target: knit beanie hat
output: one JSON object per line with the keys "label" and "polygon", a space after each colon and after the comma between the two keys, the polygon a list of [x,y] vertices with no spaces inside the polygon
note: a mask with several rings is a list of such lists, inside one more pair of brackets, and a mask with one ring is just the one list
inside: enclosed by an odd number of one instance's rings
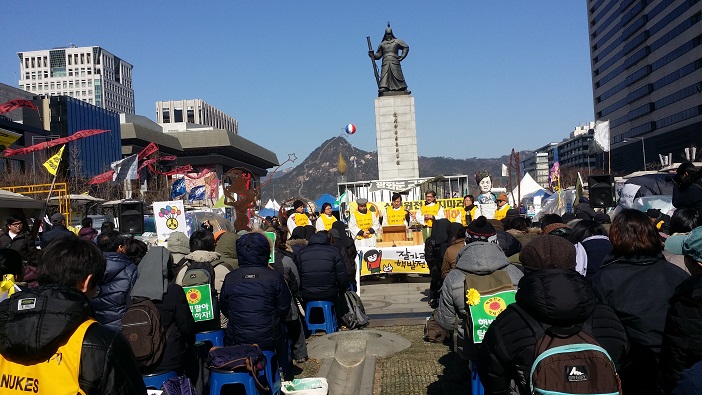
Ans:
{"label": "knit beanie hat", "polygon": [[496,231],[493,225],[483,216],[479,216],[478,218],[472,221],[468,226],[466,230],[466,236],[465,240],[466,244],[477,241],[492,242],[497,243],[496,235]]}
{"label": "knit beanie hat", "polygon": [[574,269],[576,266],[576,251],[574,245],[562,237],[551,235],[542,235],[531,240],[520,252],[520,261],[526,269],[537,270],[553,268],[568,269]]}

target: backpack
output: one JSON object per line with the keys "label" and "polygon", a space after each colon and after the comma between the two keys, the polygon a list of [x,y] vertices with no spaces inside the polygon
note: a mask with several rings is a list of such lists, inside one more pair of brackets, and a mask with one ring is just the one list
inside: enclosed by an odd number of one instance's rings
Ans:
{"label": "backpack", "polygon": [[575,327],[564,328],[552,326],[545,328],[515,303],[514,308],[534,332],[537,340],[535,347],[535,358],[530,370],[529,378],[531,393],[536,394],[621,394],[621,385],[614,363],[606,350],[602,348],[591,334],[592,330],[591,324],[587,322]]}
{"label": "backpack", "polygon": [[[184,266],[186,271],[185,272],[180,285],[184,287],[207,285],[210,284],[210,290],[212,307],[214,312],[213,317],[205,319],[198,319],[194,316],[197,321],[210,321],[214,319],[219,320],[220,312],[218,304],[218,294],[215,285],[215,273],[214,268],[219,265],[222,265],[231,271],[232,267],[228,264],[219,260],[216,260],[211,263],[209,262],[200,262],[189,260],[187,260]],[[199,328],[204,330],[204,327]]]}
{"label": "backpack", "polygon": [[[487,302],[479,299],[477,301],[469,301],[468,297],[471,290],[479,292],[479,297],[485,298],[485,297],[507,291],[511,291],[500,303],[501,309],[505,308],[507,304],[513,303],[514,299],[515,288],[509,275],[505,270],[498,270],[487,275],[480,275],[464,272],[464,302],[463,331],[466,344],[464,344],[464,352],[470,356],[477,356],[478,348],[489,326],[496,317],[502,310],[489,313],[482,306]],[[454,325],[453,338],[454,352],[458,352],[458,314]],[[471,306],[475,306],[476,317],[473,317]],[[486,318],[478,318],[477,313],[479,310]],[[479,322],[479,327],[474,324],[475,320]]]}
{"label": "backpack", "polygon": [[339,305],[342,313],[340,317],[343,324],[349,329],[360,329],[368,325],[370,320],[366,313],[361,298],[354,292],[349,290],[345,292],[340,301]]}
{"label": "backpack", "polygon": [[156,365],[161,358],[165,349],[166,333],[161,323],[159,311],[151,300],[144,298],[135,298],[127,309],[121,320],[121,329],[124,336],[128,341],[139,365],[144,368],[150,368]]}
{"label": "backpack", "polygon": [[190,380],[186,375],[180,376],[172,377],[165,381],[162,386],[161,389],[164,395],[200,395],[193,386]]}
{"label": "backpack", "polygon": [[[241,344],[237,345],[224,347],[214,347],[210,350],[206,365],[211,369],[219,369],[231,371],[248,372],[253,376],[256,386],[260,391],[269,392],[270,388],[259,381],[261,377],[261,372],[265,370],[267,363],[265,355],[258,345],[254,344]],[[262,381],[267,385],[267,381]]]}
{"label": "backpack", "polygon": [[436,343],[443,343],[449,336],[448,332],[439,326],[435,319],[435,313],[433,312],[426,320],[424,327],[424,334],[423,339],[425,342]]}

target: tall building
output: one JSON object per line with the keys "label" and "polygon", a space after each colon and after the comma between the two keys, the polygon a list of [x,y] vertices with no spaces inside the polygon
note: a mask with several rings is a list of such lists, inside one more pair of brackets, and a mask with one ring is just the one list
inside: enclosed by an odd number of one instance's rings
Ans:
{"label": "tall building", "polygon": [[132,84],[132,65],[98,46],[86,47],[69,46],[71,47],[22,52],[17,52],[20,62],[20,73],[19,88],[38,95],[49,96],[70,96],[104,109],[119,113],[135,114],[134,92]]}
{"label": "tall building", "polygon": [[156,102],[156,116],[157,122],[163,127],[164,131],[175,131],[189,129],[193,129],[194,124],[209,126],[216,129],[222,129],[238,135],[238,123],[236,119],[230,116],[200,99],[191,99],[189,100],[163,101]]}
{"label": "tall building", "polygon": [[642,169],[644,161],[650,165],[657,162],[658,154],[674,153],[674,161],[680,161],[684,147],[702,146],[702,45],[702,0],[587,0],[595,120],[610,120],[611,166],[613,172],[628,172]]}

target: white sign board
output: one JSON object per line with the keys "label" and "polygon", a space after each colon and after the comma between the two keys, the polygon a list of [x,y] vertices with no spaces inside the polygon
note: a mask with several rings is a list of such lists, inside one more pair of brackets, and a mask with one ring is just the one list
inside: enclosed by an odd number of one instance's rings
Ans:
{"label": "white sign board", "polygon": [[165,242],[171,233],[177,231],[181,232],[187,235],[187,226],[184,206],[182,201],[167,201],[163,202],[153,202],[153,208],[156,231],[158,235],[158,242]]}

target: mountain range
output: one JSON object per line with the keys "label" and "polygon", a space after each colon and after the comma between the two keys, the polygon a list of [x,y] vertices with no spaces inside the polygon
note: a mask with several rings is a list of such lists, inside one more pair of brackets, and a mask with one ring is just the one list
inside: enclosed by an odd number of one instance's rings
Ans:
{"label": "mountain range", "polygon": [[[370,152],[353,147],[345,138],[338,136],[325,141],[296,167],[277,172],[271,176],[270,182],[263,187],[261,198],[264,205],[269,198],[282,202],[292,198],[301,197],[307,200],[315,200],[325,193],[337,196],[337,183],[343,179],[338,171],[339,159],[339,152],[347,164],[344,180],[348,182],[378,179],[377,156],[377,151]],[[475,158],[459,159],[443,157],[419,157],[419,177],[432,177],[440,175],[471,175],[480,170],[488,170],[493,177],[493,187],[507,186],[509,177],[501,177],[501,164],[509,165],[509,154],[498,158]],[[264,177],[261,182],[265,183],[268,179]]]}

